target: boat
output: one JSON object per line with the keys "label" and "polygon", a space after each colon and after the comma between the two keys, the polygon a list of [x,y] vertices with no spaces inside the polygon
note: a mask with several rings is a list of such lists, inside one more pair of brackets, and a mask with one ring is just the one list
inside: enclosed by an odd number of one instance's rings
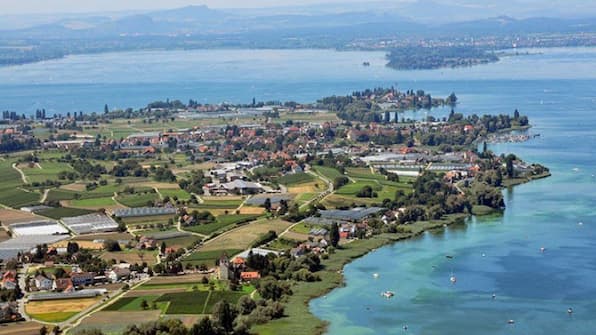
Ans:
{"label": "boat", "polygon": [[373,277],[376,279],[377,278],[379,278],[379,274],[377,273],[373,273]]}
{"label": "boat", "polygon": [[509,324],[513,324],[516,322],[512,319],[511,319],[506,322]]}
{"label": "boat", "polygon": [[361,64],[365,67],[367,67],[371,65],[370,62],[366,61]]}
{"label": "boat", "polygon": [[572,314],[573,313],[573,309],[571,307],[569,308],[568,308],[567,312],[568,314]]}
{"label": "boat", "polygon": [[450,282],[453,284],[455,284],[457,280],[457,279],[453,273],[452,273],[450,277]]}
{"label": "boat", "polygon": [[453,256],[451,255],[446,255],[445,257],[449,259],[453,259]]}
{"label": "boat", "polygon": [[396,294],[392,291],[386,291],[382,293],[381,294],[381,295],[388,299],[393,297]]}
{"label": "boat", "polygon": [[543,247],[541,247],[540,250],[541,253],[544,253],[546,249]]}

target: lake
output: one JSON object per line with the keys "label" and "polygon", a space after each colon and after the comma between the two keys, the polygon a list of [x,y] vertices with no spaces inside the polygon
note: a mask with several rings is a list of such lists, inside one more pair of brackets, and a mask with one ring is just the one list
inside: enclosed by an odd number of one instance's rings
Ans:
{"label": "lake", "polygon": [[[526,56],[504,58],[501,62],[469,68],[425,71],[395,71],[385,67],[384,53],[374,52],[338,52],[326,50],[258,50],[158,51],[74,56],[42,63],[0,68],[0,108],[29,114],[38,108],[45,108],[50,112],[101,111],[106,103],[112,108],[141,107],[154,100],[176,99],[215,103],[224,101],[249,103],[254,96],[257,100],[291,100],[311,102],[324,95],[345,94],[370,87],[395,85],[401,89],[423,89],[436,96],[446,96],[454,91],[461,101],[456,110],[465,113],[511,113],[517,108],[534,126],[531,132],[541,136],[526,143],[491,145],[491,149],[501,153],[516,153],[526,160],[541,163],[551,168],[552,177],[505,191],[507,208],[503,216],[470,220],[467,224],[424,235],[416,239],[382,248],[348,265],[345,270],[346,286],[311,302],[311,310],[315,315],[330,322],[329,334],[402,334],[406,324],[408,334],[592,334],[596,328],[596,199],[596,48],[546,50]],[[397,296],[389,300],[379,296],[383,290],[394,290]],[[445,116],[449,109],[431,110],[430,115]],[[455,286],[449,280],[451,272],[458,277]],[[405,117],[420,117],[421,112],[409,112]],[[370,61],[371,67],[362,67],[362,61]],[[566,313],[570,306],[575,311],[571,316]],[[380,273],[379,279],[373,279],[372,273]],[[516,324],[506,324],[512,318]]]}

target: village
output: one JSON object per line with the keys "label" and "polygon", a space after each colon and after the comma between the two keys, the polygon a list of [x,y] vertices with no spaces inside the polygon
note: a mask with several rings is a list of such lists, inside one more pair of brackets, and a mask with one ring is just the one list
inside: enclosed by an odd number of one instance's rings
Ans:
{"label": "village", "polygon": [[[3,261],[0,318],[20,333],[38,333],[41,326],[54,333],[99,328],[108,333],[118,333],[135,320],[179,318],[189,327],[211,312],[219,302],[234,304],[264,300],[262,307],[278,311],[263,317],[258,307],[247,312],[247,329],[284,316],[283,304],[299,284],[321,281],[322,263],[332,261],[334,253],[368,239],[389,234],[409,236],[423,229],[455,222],[465,215],[499,211],[504,205],[499,188],[547,176],[548,168],[526,163],[514,156],[497,157],[480,144],[490,135],[509,130],[527,130],[526,116],[464,116],[453,112],[443,119],[405,120],[398,115],[405,108],[456,104],[455,94],[446,99],[435,99],[420,91],[380,90],[356,92],[351,96],[326,98],[313,105],[255,103],[245,106],[183,104],[179,102],[154,103],[138,111],[108,111],[101,115],[72,115],[47,117],[42,110],[32,120],[4,113],[0,183],[0,220],[3,226],[0,254]],[[294,289],[268,280],[273,278],[292,280]],[[127,315],[107,325],[116,313]],[[368,103],[367,111],[353,108]]]}

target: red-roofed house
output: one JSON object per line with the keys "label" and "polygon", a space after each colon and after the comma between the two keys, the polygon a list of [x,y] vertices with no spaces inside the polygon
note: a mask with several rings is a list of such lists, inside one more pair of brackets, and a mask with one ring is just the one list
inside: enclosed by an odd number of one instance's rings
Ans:
{"label": "red-roofed house", "polygon": [[261,278],[260,274],[257,272],[241,272],[240,276],[243,281],[249,281],[256,280]]}

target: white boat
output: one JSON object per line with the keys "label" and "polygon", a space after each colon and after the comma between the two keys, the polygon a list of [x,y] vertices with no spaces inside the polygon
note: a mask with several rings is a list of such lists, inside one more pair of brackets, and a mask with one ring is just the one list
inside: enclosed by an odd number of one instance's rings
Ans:
{"label": "white boat", "polygon": [[373,276],[375,279],[379,277],[379,274],[377,273],[373,273]]}
{"label": "white boat", "polygon": [[455,284],[457,280],[457,279],[453,273],[452,273],[450,277],[450,282],[453,284]]}
{"label": "white boat", "polygon": [[382,293],[381,294],[381,295],[388,299],[393,297],[396,294],[392,291],[386,291]]}

